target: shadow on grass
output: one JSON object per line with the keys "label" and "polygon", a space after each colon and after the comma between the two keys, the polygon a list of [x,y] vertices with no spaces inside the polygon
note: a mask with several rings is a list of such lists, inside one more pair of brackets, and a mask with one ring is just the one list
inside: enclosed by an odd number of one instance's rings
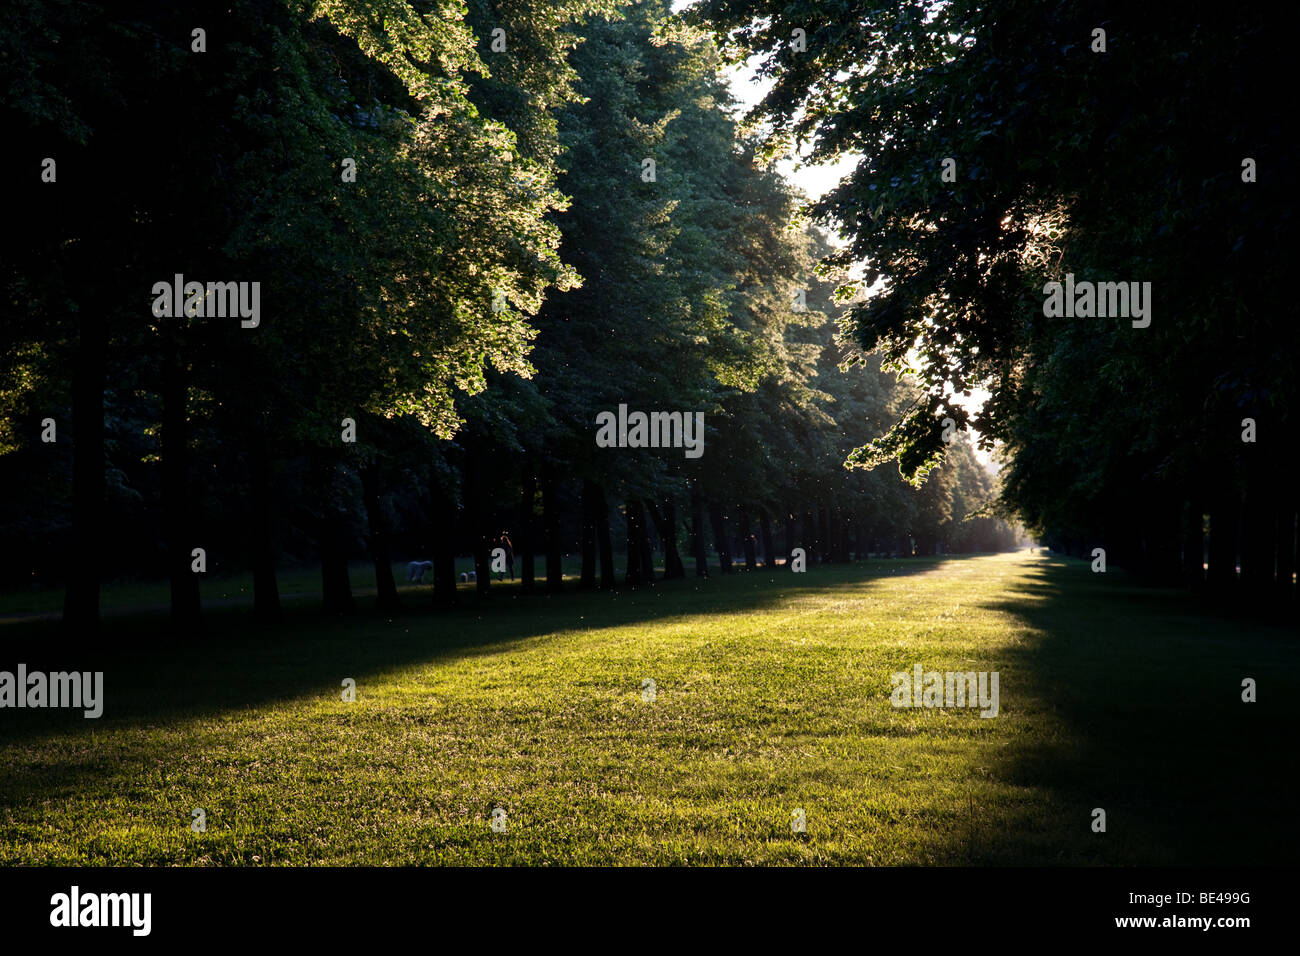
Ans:
{"label": "shadow on grass", "polygon": [[[1093,574],[1087,561],[1045,559],[1010,597],[987,602],[986,607],[1011,613],[1035,631],[1035,638],[1006,651],[1003,667],[1018,675],[1015,685],[1003,679],[1003,712],[1042,708],[1065,729],[1059,736],[1039,734],[1015,748],[997,774],[1008,782],[1049,792],[1062,818],[1045,822],[1034,846],[1024,834],[1006,834],[996,862],[1053,863],[1045,851],[1069,853],[1071,863],[1162,865],[1294,864],[1300,841],[1294,815],[1296,711],[1293,702],[1300,689],[1300,647],[1293,629],[1210,613],[1184,591],[1140,587],[1120,573]],[[1258,682],[1258,703],[1242,701],[1242,680],[1249,677]],[[1092,832],[1093,808],[1106,810],[1106,833]]]}
{"label": "shadow on grass", "polygon": [[402,611],[385,616],[368,609],[352,616],[330,617],[316,609],[286,603],[282,627],[256,625],[247,609],[224,607],[205,612],[206,636],[182,642],[168,637],[168,622],[155,616],[117,616],[105,620],[97,649],[71,651],[61,647],[57,622],[11,624],[0,643],[0,670],[13,670],[20,661],[31,671],[104,671],[105,716],[87,720],[79,710],[0,710],[0,747],[51,735],[70,738],[128,726],[156,726],[219,717],[226,712],[338,694],[343,676],[358,680],[408,666],[498,652],[559,631],[587,631],[694,615],[763,610],[802,594],[830,592],[848,583],[923,573],[957,557],[863,561],[818,567],[798,576],[778,570],[666,582],[608,592],[567,591],[557,595],[523,594],[518,587],[494,585],[489,599],[462,588],[458,607],[434,609],[427,588],[418,603],[407,593]]}

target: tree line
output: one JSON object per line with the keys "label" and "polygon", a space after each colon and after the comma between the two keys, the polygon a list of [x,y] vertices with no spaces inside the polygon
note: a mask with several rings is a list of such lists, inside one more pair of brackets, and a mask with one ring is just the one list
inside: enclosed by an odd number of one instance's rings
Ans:
{"label": "tree line", "polygon": [[[398,606],[393,560],[432,559],[435,602],[456,600],[455,555],[473,553],[479,590],[489,589],[489,548],[504,529],[520,554],[524,589],[563,588],[562,556],[580,554],[582,587],[614,587],[618,555],[628,584],[772,563],[803,546],[814,560],[1012,547],[1015,533],[986,509],[998,490],[963,436],[921,488],[889,469],[846,470],[842,463],[918,400],[918,387],[838,333],[847,274],[830,240],[800,213],[801,199],[772,168],[763,130],[743,122],[733,107],[713,33],[670,14],[669,3],[596,0],[221,2],[175,10],[154,4],[38,0],[16,11],[4,28],[5,126],[18,134],[5,159],[18,192],[6,241],[0,448],[6,585],[65,586],[64,623],[77,634],[94,630],[104,579],[166,575],[177,632],[196,633],[202,624],[194,548],[203,548],[209,570],[251,569],[257,617],[280,618],[277,569],[297,560],[319,562],[326,609],[354,609],[347,562],[363,553],[374,559],[380,608]],[[619,407],[704,414],[704,452],[597,447],[596,417]],[[214,313],[210,283],[258,283],[257,325]],[[200,284],[179,315],[158,315],[153,288],[171,282]]]}

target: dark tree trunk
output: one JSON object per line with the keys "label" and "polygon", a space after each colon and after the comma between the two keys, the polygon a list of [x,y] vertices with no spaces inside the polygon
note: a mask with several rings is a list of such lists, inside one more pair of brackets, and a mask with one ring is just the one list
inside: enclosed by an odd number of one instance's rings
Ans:
{"label": "dark tree trunk", "polygon": [[1131,569],[1144,578],[1149,578],[1150,569],[1145,542],[1149,522],[1145,510],[1131,508],[1121,511],[1121,521],[1117,531],[1124,548],[1123,560],[1116,563],[1125,568]]}
{"label": "dark tree trunk", "polygon": [[255,426],[249,439],[250,504],[251,510],[249,529],[251,538],[250,551],[254,590],[254,617],[265,624],[279,624],[283,618],[276,580],[272,517],[273,511],[271,481],[272,466],[265,433]]}
{"label": "dark tree trunk", "polygon": [[589,478],[583,481],[581,508],[582,515],[581,528],[581,567],[580,588],[593,590],[596,586],[597,544],[597,518],[599,486]]}
{"label": "dark tree trunk", "polygon": [[487,535],[480,532],[475,534],[473,557],[475,572],[475,590],[481,596],[485,597],[489,594],[492,573],[491,568],[490,546],[491,542]]}
{"label": "dark tree trunk", "polygon": [[1210,530],[1208,583],[1211,591],[1221,594],[1227,594],[1236,582],[1237,528],[1236,502],[1231,495],[1220,495],[1210,515]]}
{"label": "dark tree trunk", "polygon": [[641,560],[644,582],[653,584],[656,580],[655,565],[650,526],[646,516],[643,500],[637,499],[636,503],[639,529],[638,542],[641,552]]}
{"label": "dark tree trunk", "polygon": [[1245,496],[1241,542],[1241,577],[1244,593],[1253,600],[1262,602],[1273,589],[1274,569],[1274,558],[1273,547],[1275,518],[1273,512],[1271,490],[1259,474],[1251,476]]}
{"label": "dark tree trunk", "polygon": [[749,512],[747,506],[741,505],[738,510],[739,529],[746,570],[752,572],[757,570],[757,557],[754,539],[751,530]]}
{"label": "dark tree trunk", "polygon": [[759,511],[760,531],[764,556],[764,566],[768,571],[776,567],[775,560],[776,556],[770,518],[765,508]]}
{"label": "dark tree trunk", "polygon": [[700,577],[708,577],[707,552],[704,528],[704,503],[696,483],[692,483],[691,492],[692,525],[691,536],[691,549],[695,564],[695,576]]}
{"label": "dark tree trunk", "polygon": [[[1179,502],[1163,499],[1153,503],[1153,515],[1155,523],[1147,543],[1148,556],[1155,573],[1157,583],[1161,586],[1177,587],[1184,579],[1181,557],[1182,514]],[[1270,513],[1268,532],[1271,542],[1272,530],[1272,517]]]}
{"label": "dark tree trunk", "polygon": [[817,536],[817,529],[812,512],[805,512],[800,529],[801,546],[805,549],[808,564],[818,563],[820,558],[819,547]]}
{"label": "dark tree trunk", "polygon": [[617,586],[612,539],[609,517],[609,509],[607,499],[602,488],[598,486],[595,510],[595,517],[599,548],[600,576],[600,587],[605,590],[611,590]]}
{"label": "dark tree trunk", "polygon": [[709,514],[719,559],[721,574],[729,574],[732,570],[732,564],[730,544],[728,540],[725,519],[721,506],[716,503],[709,503]]}
{"label": "dark tree trunk", "polygon": [[204,546],[194,541],[191,528],[190,513],[187,397],[188,382],[179,349],[173,344],[168,351],[163,372],[162,401],[162,468],[161,481],[171,600],[171,624],[176,637],[199,636],[203,629],[200,611],[199,575],[193,569],[193,548]]}
{"label": "dark tree trunk", "polygon": [[794,548],[798,546],[795,528],[795,520],[793,511],[787,511],[785,523],[785,532],[784,549],[786,561],[790,560]]}
{"label": "dark tree trunk", "polygon": [[480,597],[487,597],[490,590],[491,576],[490,550],[491,543],[480,461],[480,450],[472,445],[466,454],[463,466],[465,513],[466,525],[469,535],[475,578],[475,589]]}
{"label": "dark tree trunk", "polygon": [[1204,588],[1205,576],[1204,566],[1205,557],[1204,522],[1202,510],[1198,501],[1194,500],[1184,503],[1182,526],[1182,558],[1181,562],[1184,580],[1188,587],[1198,591]]}
{"label": "dark tree trunk", "polygon": [[625,517],[627,533],[626,564],[625,582],[630,585],[641,584],[645,576],[643,565],[643,549],[639,538],[644,534],[641,524],[644,519],[639,502],[629,499],[625,505]]}
{"label": "dark tree trunk", "polygon": [[521,570],[521,588],[526,594],[535,590],[535,582],[534,505],[536,494],[536,477],[532,463],[526,461],[523,467],[520,512],[520,525],[521,529],[519,555],[522,561]]}
{"label": "dark tree trunk", "polygon": [[455,566],[456,544],[456,510],[454,502],[450,496],[435,485],[433,489],[432,511],[433,525],[433,566],[434,580],[433,599],[435,606],[453,606],[458,600]]}
{"label": "dark tree trunk", "polygon": [[360,474],[369,535],[369,548],[375,571],[377,586],[376,608],[385,614],[400,609],[400,602],[392,570],[392,557],[388,526],[380,494],[382,478],[382,467],[378,458],[361,469]]}
{"label": "dark tree trunk", "polygon": [[549,594],[563,591],[563,571],[559,516],[553,463],[548,459],[544,464],[542,478],[544,540],[545,544],[547,582],[546,589]]}
{"label": "dark tree trunk", "polygon": [[[1101,547],[1105,550],[1108,570],[1114,567],[1132,568],[1129,558],[1127,545],[1123,534],[1111,527],[1116,523],[1113,519],[1110,523],[1103,522],[1100,533],[1096,534],[1092,544],[1087,546],[1089,558],[1093,547]],[[1118,517],[1118,526],[1122,529],[1126,523],[1124,518]]]}
{"label": "dark tree trunk", "polygon": [[677,503],[675,499],[667,499],[664,505],[664,516],[665,526],[670,537],[664,540],[665,554],[666,576],[676,579],[684,579],[686,575],[683,562],[678,547],[678,533],[679,529]]}
{"label": "dark tree trunk", "polygon": [[326,613],[343,614],[354,614],[356,607],[350,587],[348,559],[346,544],[347,515],[343,508],[330,500],[323,504],[319,521],[322,574],[323,606]]}
{"label": "dark tree trunk", "polygon": [[106,331],[103,317],[87,311],[80,314],[79,337],[74,365],[72,389],[73,461],[70,554],[65,556],[64,564],[68,571],[62,623],[69,640],[75,642],[89,641],[99,634],[100,576],[103,565],[102,520],[105,495],[105,431],[104,406]]}
{"label": "dark tree trunk", "polygon": [[346,514],[336,493],[337,465],[323,458],[319,458],[310,465],[314,475],[315,494],[318,500],[318,510],[315,523],[321,566],[321,575],[324,611],[335,614],[352,614],[356,610],[350,587],[346,542]]}
{"label": "dark tree trunk", "polygon": [[665,580],[682,578],[686,576],[677,545],[677,514],[675,502],[670,498],[665,500],[663,510],[652,500],[646,502],[663,547],[665,556]]}
{"label": "dark tree trunk", "polygon": [[1290,608],[1295,600],[1296,544],[1296,511],[1290,495],[1282,491],[1278,497],[1275,513],[1275,535],[1277,559],[1277,571],[1275,589],[1280,602]]}
{"label": "dark tree trunk", "polygon": [[[841,563],[846,563],[850,562],[848,528],[843,511],[837,506],[827,508],[832,540],[832,560]],[[935,547],[931,553],[937,553],[940,540],[936,534],[934,541]]]}
{"label": "dark tree trunk", "polygon": [[833,559],[832,551],[833,543],[830,531],[830,525],[828,515],[828,509],[825,505],[818,503],[816,511],[818,547],[817,547],[819,563],[828,561]]}

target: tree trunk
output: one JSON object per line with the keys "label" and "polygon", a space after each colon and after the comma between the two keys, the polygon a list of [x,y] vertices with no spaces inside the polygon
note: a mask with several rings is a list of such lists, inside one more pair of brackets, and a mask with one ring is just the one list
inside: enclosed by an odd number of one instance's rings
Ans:
{"label": "tree trunk", "polygon": [[757,557],[755,544],[750,525],[749,509],[742,504],[739,508],[739,522],[742,547],[747,571],[757,571]]}
{"label": "tree trunk", "polygon": [[1297,512],[1291,495],[1279,489],[1276,510],[1276,530],[1277,572],[1275,588],[1280,603],[1287,609],[1294,608],[1296,599],[1295,575],[1297,566]]}
{"label": "tree trunk", "polygon": [[[837,506],[833,509],[832,518],[835,544],[834,549],[834,560],[843,563],[849,563],[851,559],[848,522],[842,509]],[[936,554],[942,539],[936,535]]]}
{"label": "tree trunk", "polygon": [[640,540],[643,530],[640,525],[643,520],[639,503],[629,498],[625,505],[625,517],[627,533],[626,564],[625,582],[630,585],[641,584],[645,575],[643,565],[643,551]]}
{"label": "tree trunk", "polygon": [[1260,475],[1252,475],[1248,485],[1244,502],[1241,542],[1241,577],[1244,593],[1253,601],[1262,603],[1273,589],[1274,569],[1273,541],[1275,520],[1272,509],[1272,494]]}
{"label": "tree trunk", "polygon": [[730,544],[728,540],[724,514],[720,505],[713,503],[709,503],[709,514],[719,559],[721,574],[729,574],[732,570],[732,564]]}
{"label": "tree trunk", "polygon": [[315,474],[314,491],[318,499],[318,510],[315,525],[321,564],[321,574],[324,611],[335,614],[353,614],[356,610],[350,587],[346,542],[346,515],[337,492],[336,483],[338,478],[337,465],[325,458],[319,457],[310,465]]}
{"label": "tree trunk", "polygon": [[1211,512],[1208,581],[1211,591],[1222,595],[1228,593],[1236,583],[1237,528],[1236,503],[1231,495],[1221,494],[1216,501],[1214,508]]}
{"label": "tree trunk", "polygon": [[346,544],[347,515],[345,510],[333,501],[326,501],[319,520],[322,573],[323,606],[326,613],[351,614],[357,612],[350,586],[348,559]]}
{"label": "tree trunk", "polygon": [[[1147,543],[1148,556],[1155,574],[1155,580],[1161,587],[1176,587],[1185,580],[1181,560],[1182,514],[1180,503],[1173,500],[1158,500],[1153,502],[1152,515],[1155,521]],[[1271,544],[1272,534],[1272,516],[1270,513],[1267,532]]]}
{"label": "tree trunk", "polygon": [[272,518],[271,462],[265,433],[255,424],[248,442],[249,458],[251,514],[249,528],[251,537],[250,558],[252,565],[254,592],[254,617],[264,624],[279,624],[283,619],[276,578]]}
{"label": "tree trunk", "polygon": [[597,500],[599,489],[595,482],[588,478],[583,481],[581,505],[581,566],[580,589],[594,589],[596,585],[597,541]]}
{"label": "tree trunk", "polygon": [[665,500],[662,510],[654,500],[647,501],[647,506],[663,546],[665,557],[665,580],[682,578],[686,576],[677,545],[677,515],[675,502],[669,498]]}
{"label": "tree trunk", "polygon": [[818,555],[819,563],[833,560],[832,550],[833,546],[828,515],[828,509],[825,505],[818,503],[816,511],[818,547]]}
{"label": "tree trunk", "polygon": [[375,571],[377,587],[376,608],[383,613],[394,612],[400,608],[400,601],[392,571],[392,557],[388,526],[380,494],[382,471],[381,461],[377,458],[363,467],[360,472],[369,536],[369,548]]}
{"label": "tree trunk", "polygon": [[595,516],[599,548],[600,573],[601,577],[600,586],[603,590],[612,590],[617,586],[608,503],[602,487],[597,486]]}
{"label": "tree trunk", "polygon": [[547,582],[546,589],[548,593],[557,593],[563,591],[563,571],[557,495],[553,463],[548,459],[543,466],[542,480],[544,537],[545,542]]}
{"label": "tree trunk", "polygon": [[760,530],[764,559],[764,567],[768,570],[773,570],[776,566],[775,559],[776,555],[770,519],[767,509],[760,509],[759,514]]}
{"label": "tree trunk", "polygon": [[641,549],[641,561],[643,573],[643,580],[647,583],[653,584],[656,580],[655,565],[650,526],[645,513],[644,502],[638,498],[635,503],[637,508],[639,532],[638,543]]}
{"label": "tree trunk", "polygon": [[474,539],[473,560],[475,572],[475,590],[480,597],[487,597],[489,593],[492,573],[491,568],[490,548],[491,542],[489,536],[480,530],[475,532]]}
{"label": "tree trunk", "polygon": [[103,565],[102,520],[105,495],[105,420],[104,416],[105,358],[107,336],[104,317],[85,311],[79,318],[79,337],[74,364],[72,391],[73,466],[70,553],[64,557],[64,565],[68,570],[62,625],[70,641],[87,642],[99,634],[100,575]]}
{"label": "tree trunk", "polygon": [[475,575],[475,590],[480,597],[488,596],[491,581],[490,542],[487,509],[483,491],[484,484],[481,479],[480,452],[476,446],[472,445],[467,450],[463,465],[465,514]]}
{"label": "tree trunk", "polygon": [[200,594],[198,573],[193,570],[193,548],[203,545],[194,541],[190,519],[187,395],[188,384],[179,348],[173,342],[164,361],[162,395],[162,465],[161,484],[171,601],[171,622],[175,637],[192,637],[200,635],[203,629],[200,611]]}
{"label": "tree trunk", "polygon": [[530,461],[526,461],[523,467],[520,512],[520,524],[521,532],[519,556],[522,560],[521,573],[521,588],[526,594],[535,590],[535,553],[533,511],[536,494],[536,477],[534,467]]}
{"label": "tree trunk", "polygon": [[707,548],[704,531],[704,503],[696,483],[692,483],[691,490],[692,523],[691,538],[691,549],[695,563],[695,576],[700,577],[708,577],[707,554]]}
{"label": "tree trunk", "polygon": [[1204,522],[1202,510],[1198,500],[1184,502],[1182,526],[1182,538],[1181,561],[1183,576],[1186,586],[1196,591],[1203,590],[1205,579],[1204,563],[1205,559]]}
{"label": "tree trunk", "polygon": [[800,528],[801,545],[805,550],[808,564],[814,564],[819,563],[820,557],[816,523],[813,518],[813,513],[810,511],[805,513]]}
{"label": "tree trunk", "polygon": [[433,601],[436,606],[450,607],[458,602],[455,566],[456,544],[456,508],[452,497],[435,485],[433,489],[432,513],[433,523],[433,570],[434,576]]}

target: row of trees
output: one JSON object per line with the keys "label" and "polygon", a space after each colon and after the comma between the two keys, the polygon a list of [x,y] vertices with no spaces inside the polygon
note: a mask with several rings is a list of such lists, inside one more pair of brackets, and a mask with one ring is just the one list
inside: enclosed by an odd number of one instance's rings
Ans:
{"label": "row of trees", "polygon": [[[1182,5],[1030,0],[871,3],[831,6],[806,0],[705,0],[696,9],[737,59],[756,55],[773,87],[758,111],[771,127],[770,145],[802,140],[816,161],[856,155],[856,168],[812,211],[849,243],[833,259],[869,263],[864,282],[879,283],[851,312],[851,336],[866,350],[877,346],[888,364],[913,368],[924,391],[879,440],[863,443],[854,460],[869,467],[893,459],[917,481],[943,457],[943,419],[970,426],[1006,451],[1003,503],[1055,548],[1086,557],[1101,546],[1111,560],[1162,581],[1181,581],[1227,594],[1295,596],[1297,489],[1292,451],[1299,332],[1287,281],[1297,155],[1288,92],[1271,71],[1288,57],[1297,9],[1264,4],[1189,11]],[[1044,314],[1045,285],[1071,274],[1079,281],[1151,282],[1150,325],[1137,328],[1128,317],[1062,318]],[[980,387],[993,397],[972,414],[951,397]]]}
{"label": "row of trees", "polygon": [[[410,4],[403,0],[204,3],[182,13],[147,3],[97,3],[31,2],[4,31],[5,128],[20,130],[10,182],[21,183],[4,259],[3,476],[4,578],[66,585],[65,623],[78,632],[94,627],[103,577],[167,572],[177,630],[190,634],[202,623],[193,548],[205,549],[209,570],[252,568],[256,614],[278,618],[277,564],[315,555],[328,609],[352,608],[347,562],[363,546],[375,561],[381,607],[397,605],[392,560],[433,557],[436,599],[455,599],[454,554],[473,551],[486,589],[489,545],[503,528],[511,530],[529,589],[535,553],[546,555],[546,587],[561,587],[560,556],[581,552],[583,585],[613,586],[616,531],[630,583],[654,581],[659,550],[667,577],[716,562],[720,570],[802,544],[819,557],[1010,546],[1008,526],[977,513],[995,492],[966,442],[922,490],[889,473],[845,472],[843,458],[886,426],[913,396],[884,370],[841,371],[851,348],[835,338],[837,272],[814,273],[831,246],[795,214],[799,202],[734,116],[711,35],[672,18],[665,3],[574,0]],[[705,451],[596,448],[595,415],[619,408],[705,413]],[[260,321],[151,313],[154,283],[259,282]]]}

